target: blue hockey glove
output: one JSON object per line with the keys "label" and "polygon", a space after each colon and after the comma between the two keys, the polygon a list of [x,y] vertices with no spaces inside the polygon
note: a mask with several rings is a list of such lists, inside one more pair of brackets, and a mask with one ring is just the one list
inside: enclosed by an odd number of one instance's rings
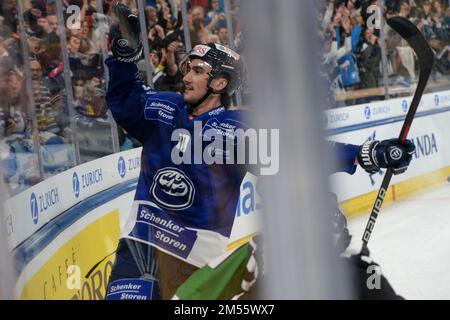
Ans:
{"label": "blue hockey glove", "polygon": [[361,167],[369,173],[376,173],[382,168],[386,168],[390,167],[395,175],[403,173],[406,171],[412,159],[412,156],[415,151],[415,146],[411,140],[406,140],[402,146],[399,142],[399,139],[388,139],[390,140],[376,141],[368,141],[361,145],[357,157],[358,162]]}
{"label": "blue hockey glove", "polygon": [[126,63],[133,63],[137,61],[141,58],[143,50],[143,46],[140,40],[140,28],[138,16],[132,14],[131,10],[126,5],[119,3],[115,3],[112,9],[114,24],[112,27],[110,35],[111,39],[111,50],[114,56],[120,61]]}

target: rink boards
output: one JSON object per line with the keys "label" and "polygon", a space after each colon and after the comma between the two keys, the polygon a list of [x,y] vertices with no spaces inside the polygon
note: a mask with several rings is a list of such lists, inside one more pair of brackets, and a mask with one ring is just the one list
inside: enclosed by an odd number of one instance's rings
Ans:
{"label": "rink boards", "polygon": [[[120,233],[120,226],[124,221],[133,198],[140,167],[140,149],[134,149],[89,162],[50,178],[7,201],[4,219],[7,226],[9,247],[17,263],[17,277],[16,296],[25,299],[103,299],[106,284],[114,259],[114,253]],[[393,178],[393,185],[389,190],[386,202],[394,200],[442,183],[450,176],[450,151],[448,147],[450,139],[450,91],[424,95],[409,135],[416,145],[417,150],[412,163],[406,174]],[[324,115],[324,120],[330,139],[359,145],[368,139],[383,139],[397,136],[410,103],[410,98],[385,101],[331,110]],[[347,215],[352,216],[370,208],[382,178],[381,174],[369,175],[359,168],[353,176],[341,173],[331,175],[330,180]],[[238,205],[229,248],[234,247],[246,241],[261,229],[259,200],[255,177],[247,176],[241,187],[241,198]]]}
{"label": "rink boards", "polygon": [[[140,166],[141,147],[96,160],[66,171],[43,182],[8,200],[5,205],[5,221],[8,227],[8,244],[16,261],[17,275],[16,295],[23,299],[103,299],[106,285],[114,259],[114,253],[120,234],[120,227],[124,222],[134,197]],[[259,214],[260,199],[257,193],[257,182],[254,176],[247,174],[241,186],[241,196],[237,206],[236,215],[228,247],[230,249],[246,242],[261,229]]]}
{"label": "rink boards", "polygon": [[[410,195],[444,183],[450,175],[450,91],[426,94],[422,99],[407,139],[412,139],[417,148],[410,166],[405,174],[393,177],[385,202],[385,204]],[[353,106],[329,111],[326,116],[326,125],[329,139],[345,143],[360,144],[368,140],[379,140],[398,137],[402,124],[412,98],[400,98],[391,100]],[[333,190],[337,194],[343,209],[348,216],[354,216],[371,208],[385,172],[369,175],[359,167],[353,176],[342,173],[333,174],[330,178]]]}

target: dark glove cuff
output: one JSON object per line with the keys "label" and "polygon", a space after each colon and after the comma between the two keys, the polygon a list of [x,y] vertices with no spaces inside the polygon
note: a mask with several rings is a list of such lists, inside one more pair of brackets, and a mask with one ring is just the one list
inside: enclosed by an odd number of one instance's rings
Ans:
{"label": "dark glove cuff", "polygon": [[143,46],[141,42],[139,44],[136,49],[133,49],[128,46],[128,41],[123,38],[115,38],[112,42],[111,48],[112,54],[116,57],[118,61],[125,63],[135,63],[141,58],[143,50]]}
{"label": "dark glove cuff", "polygon": [[375,173],[379,171],[380,169],[379,165],[376,158],[375,149],[379,142],[379,141],[374,140],[376,141],[367,141],[360,146],[357,158],[359,164],[363,169],[369,173]]}

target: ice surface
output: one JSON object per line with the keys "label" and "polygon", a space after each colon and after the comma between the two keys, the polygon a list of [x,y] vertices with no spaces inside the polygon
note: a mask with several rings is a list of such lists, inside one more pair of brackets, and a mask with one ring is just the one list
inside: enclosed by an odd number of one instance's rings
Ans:
{"label": "ice surface", "polygon": [[[408,299],[450,299],[450,183],[444,186],[421,194],[383,207],[377,221],[369,243],[369,247],[373,260],[380,264],[384,275],[388,278],[397,293]],[[368,213],[349,220],[349,228],[353,238],[350,248],[357,250],[361,247],[361,237],[367,222]]]}

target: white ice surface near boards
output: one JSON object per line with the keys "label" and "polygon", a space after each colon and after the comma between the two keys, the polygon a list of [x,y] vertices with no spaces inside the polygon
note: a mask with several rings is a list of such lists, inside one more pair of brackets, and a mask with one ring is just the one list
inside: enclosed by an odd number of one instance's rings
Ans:
{"label": "white ice surface near boards", "polygon": [[[397,293],[408,299],[450,299],[450,183],[445,186],[384,206],[378,218],[369,243],[372,258],[381,266],[383,274],[387,277]],[[353,236],[351,248],[355,250],[360,249],[362,234],[367,222],[368,213],[349,220],[348,224],[350,232]]]}

